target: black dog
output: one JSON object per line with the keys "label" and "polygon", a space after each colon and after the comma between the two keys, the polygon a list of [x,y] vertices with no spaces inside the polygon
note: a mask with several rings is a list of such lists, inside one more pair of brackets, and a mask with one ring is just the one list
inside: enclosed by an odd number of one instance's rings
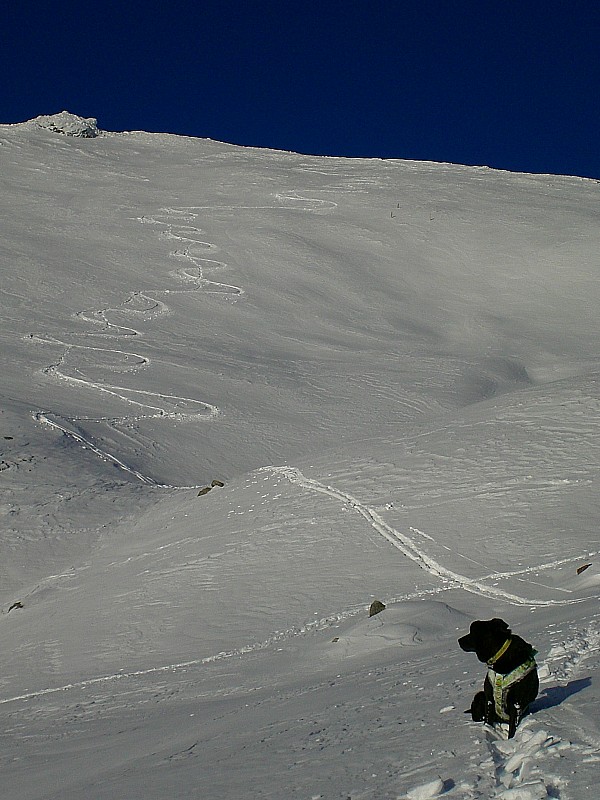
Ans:
{"label": "black dog", "polygon": [[459,646],[466,652],[474,652],[479,660],[489,666],[484,685],[484,690],[476,694],[471,705],[470,712],[474,721],[484,721],[491,725],[501,722],[509,724],[508,738],[512,738],[521,719],[526,712],[529,705],[536,698],[539,688],[539,681],[535,659],[536,652],[533,647],[517,635],[512,634],[506,622],[498,618],[485,621],[474,621],[470,626],[470,633],[458,639]]}

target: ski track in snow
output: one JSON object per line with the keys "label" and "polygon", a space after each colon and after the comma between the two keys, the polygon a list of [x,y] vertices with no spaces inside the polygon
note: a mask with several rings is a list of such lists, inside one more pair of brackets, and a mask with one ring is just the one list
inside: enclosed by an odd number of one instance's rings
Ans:
{"label": "ski track in snow", "polygon": [[[295,484],[338,500],[355,510],[379,533],[396,548],[430,574],[441,579],[444,584],[437,588],[420,590],[390,599],[394,603],[418,600],[438,595],[444,591],[459,588],[474,594],[504,601],[510,604],[530,607],[571,605],[582,602],[582,599],[538,600],[521,597],[487,585],[447,569],[429,556],[408,537],[391,527],[373,510],[348,493],[307,478],[297,468],[286,466],[265,466],[260,471],[285,478]],[[130,672],[123,671],[61,686],[31,692],[0,700],[0,705],[20,701],[27,701],[47,695],[85,688],[125,679],[139,678],[166,672],[185,672],[189,669],[267,649],[292,638],[328,628],[364,612],[365,607],[361,605],[297,627],[275,632],[264,641],[251,643],[209,656],[184,662],[168,664]],[[600,650],[600,625],[593,624],[584,631],[557,645],[550,651],[546,663],[550,665],[559,659],[563,666],[548,671],[550,678],[567,681],[583,660]],[[580,562],[583,557],[572,557],[528,567],[516,571],[489,573],[482,580],[491,580],[551,569],[564,564]],[[148,480],[140,473],[139,480]],[[530,800],[530,795],[522,795],[526,800]]]}
{"label": "ski track in snow", "polygon": [[[362,503],[351,494],[306,477],[297,468],[286,466],[269,466],[261,468],[276,475],[283,475],[292,483],[300,486],[305,489],[319,493],[340,501],[357,512],[384,538],[425,571],[450,585],[446,588],[461,588],[467,592],[517,605],[532,607],[566,605],[570,605],[583,602],[579,599],[546,600],[526,598],[489,585],[481,580],[473,579],[448,569],[432,558],[409,537],[385,522],[378,512]],[[512,573],[495,573],[485,576],[485,580],[496,580],[507,575],[516,575],[543,568],[539,566]],[[541,566],[546,569],[564,562],[559,561]]]}
{"label": "ski track in snow", "polygon": [[[563,740],[540,727],[534,717],[527,717],[520,726],[512,740],[505,739],[503,733],[487,727],[483,728],[484,754],[478,766],[479,774],[472,787],[464,783],[456,787],[462,797],[495,800],[542,800],[546,798],[560,798],[566,780],[550,773],[545,764],[546,758],[564,756],[566,751],[571,751],[592,761],[600,761],[600,742],[581,744]],[[262,468],[268,472],[286,477],[291,483],[340,501],[357,512],[382,536],[421,568],[446,583],[448,589],[457,587],[477,595],[503,600],[507,603],[532,607],[566,605],[583,602],[579,599],[541,600],[521,597],[448,570],[432,558],[411,539],[386,523],[377,512],[363,504],[351,494],[306,477],[298,469],[288,466],[272,467]],[[568,682],[586,659],[600,651],[600,624],[592,623],[583,631],[556,645],[551,649],[545,662],[546,683],[553,681]],[[439,778],[409,789],[404,797],[408,800],[425,800],[443,795],[449,782]],[[491,573],[482,580],[490,580],[551,568],[580,558],[561,560],[507,573]]]}
{"label": "ski track in snow", "polygon": [[[468,798],[489,798],[493,800],[542,800],[549,797],[560,798],[567,782],[549,773],[546,759],[573,750],[589,760],[600,760],[598,742],[586,745],[564,741],[538,726],[533,717],[528,717],[521,724],[514,739],[508,740],[489,728],[480,728],[477,735],[485,750],[478,766],[479,774],[472,785],[462,784],[453,790]],[[160,214],[138,218],[140,222],[165,227],[160,235],[163,240],[181,242],[182,248],[169,253],[172,258],[185,262],[185,266],[168,273],[185,288],[131,292],[119,307],[79,312],[77,316],[85,322],[102,326],[102,331],[88,331],[87,337],[131,337],[143,335],[134,326],[111,323],[109,316],[120,315],[147,320],[169,312],[168,305],[154,296],[193,292],[219,294],[235,300],[244,294],[243,288],[205,278],[205,272],[226,268],[226,263],[206,256],[218,248],[201,238],[201,231],[192,224],[201,210],[210,211],[215,207],[163,208]],[[492,573],[479,579],[472,579],[448,569],[430,556],[407,535],[392,527],[374,510],[349,493],[306,477],[297,468],[269,466],[264,471],[283,476],[292,483],[339,501],[356,512],[380,535],[422,569],[442,582],[440,589],[417,592],[399,599],[415,599],[453,588],[516,605],[532,607],[569,605],[582,602],[578,599],[545,600],[526,598],[503,590],[483,582],[551,568],[577,559],[565,559],[512,572]],[[70,343],[43,336],[31,336],[32,341],[65,347],[59,361],[43,370],[49,377],[65,381],[73,386],[104,393],[138,409],[138,414],[119,417],[93,418],[113,425],[158,418],[175,420],[211,419],[219,415],[218,408],[201,400],[129,388],[76,376],[77,367],[68,367],[82,351],[108,355],[118,364],[104,369],[131,371],[146,367],[151,360],[135,352]],[[301,628],[278,632],[264,641],[200,659],[129,672],[120,672],[0,700],[0,705],[39,698],[53,694],[169,672],[185,672],[189,669],[267,648],[287,638],[328,626],[356,614],[356,609],[311,623]],[[600,625],[593,624],[568,639],[553,646],[547,657],[548,676],[542,682],[552,680],[567,681],[580,669],[583,662],[600,650]],[[63,424],[58,416],[38,411],[33,417],[39,422],[61,431],[82,446],[148,485],[162,486]],[[281,206],[223,206],[225,210],[291,209],[327,213],[335,204],[289,194],[276,196]],[[438,779],[409,789],[405,797],[414,800],[426,800],[446,793],[444,780]],[[73,417],[65,422],[85,421],[85,417]],[[414,529],[425,539],[432,538]]]}
{"label": "ski track in snow", "polygon": [[[197,659],[128,672],[122,671],[77,682],[30,692],[8,698],[0,699],[0,705],[21,701],[26,701],[45,696],[109,683],[120,680],[144,677],[167,672],[173,673],[184,672],[191,668],[196,668],[219,661],[242,656],[264,650],[288,639],[326,628],[352,616],[362,613],[366,610],[362,607],[310,622],[303,626],[276,632],[264,641],[248,644],[238,648]],[[406,595],[403,599],[408,600],[418,599],[436,592],[422,591]]]}
{"label": "ski track in snow", "polygon": [[[206,257],[207,253],[217,251],[219,247],[202,239],[202,231],[193,225],[200,211],[237,210],[276,210],[327,213],[338,206],[331,201],[305,198],[296,193],[274,194],[275,204],[266,206],[209,206],[162,208],[159,213],[137,218],[140,223],[161,226],[160,239],[181,243],[182,247],[168,253],[171,258],[186,262],[185,266],[169,271],[169,277],[185,287],[150,291],[132,291],[119,306],[78,312],[75,317],[102,328],[82,334],[87,338],[100,337],[117,339],[144,335],[132,325],[116,324],[108,318],[117,315],[145,321],[170,313],[169,305],[156,296],[197,292],[221,296],[234,302],[245,293],[241,287],[211,280],[204,273],[228,267],[226,262]],[[43,335],[30,335],[27,341],[62,346],[64,350],[58,361],[42,370],[47,377],[65,382],[76,388],[91,390],[107,395],[137,409],[138,413],[114,417],[65,417],[46,411],[34,412],[33,417],[36,421],[62,433],[84,448],[144,483],[161,488],[198,488],[198,486],[183,487],[160,483],[136,470],[109,451],[96,445],[93,440],[73,430],[71,424],[79,422],[104,422],[113,427],[154,419],[177,421],[209,421],[219,416],[220,411],[216,406],[198,399],[136,389],[91,379],[78,369],[78,363],[91,353],[98,355],[94,368],[116,372],[130,372],[150,366],[150,359],[135,352],[80,344],[81,334],[72,332],[78,343],[64,341]]]}

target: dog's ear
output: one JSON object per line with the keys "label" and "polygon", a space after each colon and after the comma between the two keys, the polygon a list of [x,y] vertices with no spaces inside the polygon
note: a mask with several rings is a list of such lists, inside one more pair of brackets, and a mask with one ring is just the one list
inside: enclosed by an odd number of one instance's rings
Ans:
{"label": "dog's ear", "polygon": [[503,620],[499,618],[494,618],[490,621],[493,623],[495,629],[500,633],[510,633],[510,629],[507,623]]}

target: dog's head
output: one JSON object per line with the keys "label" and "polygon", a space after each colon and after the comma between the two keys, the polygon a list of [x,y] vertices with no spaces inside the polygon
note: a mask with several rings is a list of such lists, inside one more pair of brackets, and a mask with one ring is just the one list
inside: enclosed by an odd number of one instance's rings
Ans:
{"label": "dog's head", "polygon": [[474,652],[479,660],[484,663],[493,657],[507,640],[511,633],[509,626],[505,621],[499,618],[483,621],[477,620],[471,623],[470,628],[470,632],[466,635],[458,639],[459,646],[466,652]]}

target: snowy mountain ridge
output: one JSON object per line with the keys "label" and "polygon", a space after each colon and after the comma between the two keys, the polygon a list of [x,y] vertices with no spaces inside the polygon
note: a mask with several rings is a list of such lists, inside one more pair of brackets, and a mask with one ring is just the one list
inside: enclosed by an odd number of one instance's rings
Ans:
{"label": "snowy mountain ridge", "polygon": [[84,118],[66,111],[63,111],[52,115],[42,115],[21,124],[32,125],[36,125],[42,128],[46,128],[54,132],[76,137],[87,138],[94,138],[101,134],[97,127],[97,120],[94,118]]}
{"label": "snowy mountain ridge", "polygon": [[[78,798],[416,798],[592,799],[600,751],[596,677],[600,663],[597,458],[600,388],[597,350],[598,184],[574,178],[522,175],[445,164],[320,158],[157,134],[95,135],[96,121],[64,113],[0,128],[3,165],[0,337],[4,364],[0,401],[0,588],[2,648],[0,795],[43,800]],[[541,696],[509,742],[462,714],[483,681],[484,667],[456,645],[472,619],[501,616],[539,651]],[[387,606],[377,617],[367,617],[374,598]]]}

